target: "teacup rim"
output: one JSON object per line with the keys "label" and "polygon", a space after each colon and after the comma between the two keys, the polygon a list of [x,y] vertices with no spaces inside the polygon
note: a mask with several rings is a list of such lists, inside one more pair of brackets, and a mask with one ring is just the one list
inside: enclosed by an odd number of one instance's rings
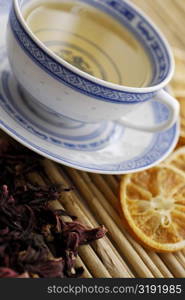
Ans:
{"label": "teacup rim", "polygon": [[152,27],[159,36],[163,43],[166,49],[169,56],[170,64],[169,70],[167,75],[165,79],[161,82],[157,84],[152,86],[140,87],[133,87],[121,85],[101,79],[87,73],[74,66],[58,56],[41,42],[32,31],[27,24],[24,18],[19,4],[19,0],[13,0],[13,4],[15,9],[16,14],[20,22],[24,29],[30,37],[45,53],[51,57],[56,61],[76,74],[90,81],[103,87],[113,89],[121,92],[138,93],[149,93],[156,92],[164,87],[168,84],[172,77],[174,72],[175,67],[175,63],[173,55],[169,43],[159,28],[155,24],[150,17],[145,14],[138,6],[131,3],[127,0],[123,0],[126,4],[138,12]]}

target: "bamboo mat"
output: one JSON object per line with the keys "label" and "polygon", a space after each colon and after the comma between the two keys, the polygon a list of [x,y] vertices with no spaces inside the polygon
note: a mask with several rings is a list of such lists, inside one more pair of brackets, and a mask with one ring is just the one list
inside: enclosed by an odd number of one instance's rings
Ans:
{"label": "bamboo mat", "polygon": [[[87,246],[81,247],[77,261],[77,265],[84,266],[85,270],[83,277],[90,278],[90,277],[101,278],[119,277],[123,278],[128,277],[166,278],[173,277],[185,277],[185,250],[172,254],[159,254],[146,250],[131,237],[123,226],[120,219],[117,209],[118,205],[118,198],[119,176],[101,175],[82,172],[56,164],[48,160],[43,160],[43,173],[39,174],[32,174],[31,176],[34,181],[40,181],[44,180],[62,184],[65,186],[73,186],[76,188],[65,194],[56,205],[63,208],[72,214],[77,216],[79,220],[91,227],[103,224],[108,229],[108,233],[106,237]],[[185,0],[131,0],[151,16],[154,21],[161,29],[173,47],[177,47],[181,49],[185,49]]]}

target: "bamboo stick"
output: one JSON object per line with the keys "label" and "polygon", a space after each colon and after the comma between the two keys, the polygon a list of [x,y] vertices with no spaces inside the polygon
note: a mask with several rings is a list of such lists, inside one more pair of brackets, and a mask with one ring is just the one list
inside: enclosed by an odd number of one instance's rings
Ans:
{"label": "bamboo stick", "polygon": [[184,268],[185,270],[185,258],[183,254],[181,254],[183,253],[179,251],[179,252],[174,253],[175,256],[179,262]]}
{"label": "bamboo stick", "polygon": [[78,255],[76,259],[75,266],[76,268],[81,267],[83,267],[84,271],[82,276],[84,277],[82,278],[92,278],[92,275],[91,274],[84,263],[81,257]]}
{"label": "bamboo stick", "polygon": [[179,11],[181,11],[183,13],[183,17],[184,17],[185,11],[185,3],[183,1],[179,0],[172,0],[174,1],[176,6],[178,7]]}
{"label": "bamboo stick", "polygon": [[[118,196],[116,197],[107,183],[104,179],[100,174],[90,174],[89,172],[89,176],[94,184],[98,187],[99,191],[102,193],[112,206],[114,209],[118,210]],[[118,183],[117,185],[117,195],[118,193]]]}
{"label": "bamboo stick", "polygon": [[[80,265],[78,265],[78,267],[83,266],[86,271],[85,274],[85,276],[89,277],[89,272],[87,272],[87,268],[90,270],[91,274],[95,277],[107,278],[111,278],[111,276],[100,260],[97,256],[95,252],[93,250],[90,245],[86,245],[85,247],[80,247],[79,250],[80,256],[83,257],[83,261],[85,262],[85,266],[84,264]],[[33,173],[29,175],[29,179],[30,179],[33,181],[42,185],[44,182],[40,176],[41,175],[35,174],[37,173]],[[64,211],[64,207],[61,204],[61,203],[57,201],[53,201],[52,203],[51,201],[51,206],[55,209],[63,209]],[[76,263],[77,265],[80,260],[77,260]]]}
{"label": "bamboo stick", "polygon": [[118,191],[118,184],[115,178],[115,176],[111,175],[102,175],[103,179],[104,177],[105,182],[107,182],[112,192],[116,195],[117,195]]}
{"label": "bamboo stick", "polygon": [[158,268],[162,274],[163,274],[164,278],[172,278],[174,277],[172,273],[168,268],[163,261],[159,256],[157,253],[150,251],[148,251],[148,254],[149,256],[153,262]]}
{"label": "bamboo stick", "polygon": [[90,245],[84,245],[86,246],[81,246],[79,249],[79,254],[82,259],[83,257],[83,260],[86,266],[87,266],[94,278],[110,278],[112,277],[95,252]]}
{"label": "bamboo stick", "polygon": [[168,266],[168,267],[174,275],[175,277],[184,278],[185,276],[185,270],[176,258],[172,253],[161,253],[160,255],[161,257],[165,262]]}
{"label": "bamboo stick", "polygon": [[[131,272],[128,272],[128,267],[127,269],[121,260],[120,262],[120,260],[113,250],[109,243],[107,238],[105,238],[94,242],[92,245],[96,252],[99,256],[110,273],[113,277],[127,277],[127,278],[132,276]],[[64,206],[70,213],[75,214],[78,218],[80,220],[90,227],[93,227],[92,223],[87,216],[83,211],[80,206],[80,202],[77,196],[74,191],[71,191],[67,193],[66,192],[60,200]],[[65,187],[69,186],[65,179],[58,171],[58,169],[54,165],[47,161],[46,160],[43,164],[49,174],[50,180],[55,183],[60,184],[61,184]]]}

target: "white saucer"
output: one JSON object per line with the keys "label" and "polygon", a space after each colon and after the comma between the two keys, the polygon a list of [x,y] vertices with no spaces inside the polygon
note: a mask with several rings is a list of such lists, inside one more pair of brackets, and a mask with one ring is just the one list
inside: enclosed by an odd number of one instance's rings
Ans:
{"label": "white saucer", "polygon": [[[124,128],[120,125],[115,123],[113,127],[116,131],[114,135],[115,139],[109,141],[108,145],[101,149],[95,148],[89,150],[83,148],[83,142],[81,146],[81,141],[76,142],[77,148],[70,149],[70,143],[66,144],[66,140],[62,136],[58,126],[52,125],[41,119],[28,107],[21,94],[18,86],[12,75],[8,62],[4,46],[5,42],[5,31],[9,5],[0,3],[0,26],[1,30],[0,43],[0,128],[19,142],[41,155],[59,163],[82,170],[91,172],[109,174],[124,174],[143,170],[151,167],[157,164],[166,158],[174,148],[177,142],[179,134],[179,124],[174,125],[172,128],[165,132],[154,134],[142,132]],[[141,122],[149,125],[153,122],[159,123],[167,117],[169,111],[162,105],[155,102],[144,103],[140,109],[128,115],[137,123]],[[5,3],[10,4],[10,0]]]}

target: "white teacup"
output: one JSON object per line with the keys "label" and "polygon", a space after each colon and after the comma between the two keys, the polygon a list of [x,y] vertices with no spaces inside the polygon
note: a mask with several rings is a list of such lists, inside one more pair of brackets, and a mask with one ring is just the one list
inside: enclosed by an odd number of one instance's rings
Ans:
{"label": "white teacup", "polygon": [[[144,48],[151,60],[152,70],[152,79],[149,85],[144,87],[130,87],[111,83],[95,77],[73,66],[58,56],[44,45],[32,32],[26,23],[22,14],[22,10],[29,0],[13,0],[13,5],[10,15],[7,36],[7,45],[9,61],[14,74],[20,85],[28,105],[42,118],[46,119],[50,122],[60,125],[64,130],[73,129],[73,133],[80,134],[88,137],[89,133],[93,134],[93,128],[95,128],[98,136],[102,134],[101,130],[97,131],[99,124],[107,121],[116,120],[125,126],[139,130],[144,130],[149,132],[153,132],[165,130],[172,126],[177,120],[179,112],[179,106],[177,101],[162,89],[170,82],[174,69],[174,61],[168,43],[160,32],[149,19],[138,8],[124,0],[97,0],[85,1],[108,14],[122,23],[122,26],[127,28],[136,38],[142,42]],[[146,101],[156,100],[162,103],[168,107],[169,113],[166,121],[161,124],[144,126],[126,118],[127,114],[131,111],[136,109]],[[103,140],[106,141],[105,135]],[[111,134],[107,132],[107,136]]]}

